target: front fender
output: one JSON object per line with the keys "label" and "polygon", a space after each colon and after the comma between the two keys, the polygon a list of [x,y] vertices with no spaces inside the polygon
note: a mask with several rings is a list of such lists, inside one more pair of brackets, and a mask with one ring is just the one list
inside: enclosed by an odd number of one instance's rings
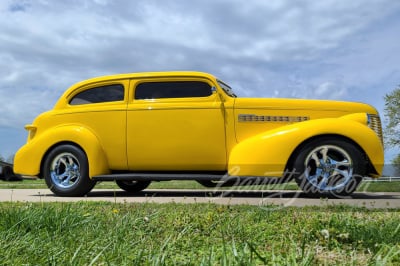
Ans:
{"label": "front fender", "polygon": [[61,126],[45,132],[35,137],[22,147],[16,154],[14,162],[14,171],[19,174],[36,176],[39,175],[41,164],[44,159],[45,154],[53,147],[58,144],[64,142],[71,142],[81,147],[87,155],[89,166],[89,176],[92,176],[109,173],[109,168],[106,156],[97,137],[88,129],[80,125],[68,125],[66,126]]}
{"label": "front fender", "polygon": [[362,123],[361,119],[352,119],[351,115],[340,118],[317,119],[289,125],[265,132],[245,140],[236,145],[232,150],[229,158],[228,171],[231,175],[248,176],[282,176],[285,170],[286,165],[290,157],[297,147],[306,140],[316,136],[325,135],[339,135],[351,139],[361,147],[368,157],[380,176],[384,163],[383,146],[379,137],[366,125]]}

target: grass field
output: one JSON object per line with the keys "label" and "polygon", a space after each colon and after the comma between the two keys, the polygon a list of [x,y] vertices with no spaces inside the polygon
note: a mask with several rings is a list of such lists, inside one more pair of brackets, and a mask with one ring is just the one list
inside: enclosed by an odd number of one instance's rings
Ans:
{"label": "grass field", "polygon": [[399,211],[380,211],[341,206],[317,208],[287,208],[276,210],[261,208],[254,206],[222,206],[211,204],[122,204],[81,202],[77,203],[0,203],[0,265],[183,265],[380,265],[400,265],[400,238]]}
{"label": "grass field", "polygon": [[[358,189],[358,191],[375,192],[400,192],[400,181],[384,182],[377,182],[373,181],[371,182],[363,182]],[[165,182],[154,182],[150,185],[149,189],[204,189],[206,188],[194,181],[167,181]],[[21,182],[8,182],[0,181],[0,189],[15,188],[27,189],[27,188],[31,189],[48,188],[45,184],[44,180],[25,180]],[[292,183],[269,185],[257,186],[245,187],[246,190],[252,189],[257,190],[257,189],[272,190],[297,190],[298,186],[293,182]],[[102,182],[97,184],[95,188],[112,189],[118,189],[118,186],[113,182]],[[239,186],[238,189],[242,189]]]}
{"label": "grass field", "polygon": [[[293,207],[282,208],[249,206],[224,206],[211,204],[162,204],[146,203],[142,204],[91,202],[65,203],[0,203],[0,265],[400,265],[400,210],[370,210],[346,206],[316,207],[297,208]],[[168,182],[155,182],[149,187],[155,189],[205,189],[195,181],[170,181]],[[358,191],[400,191],[400,182],[363,182]],[[46,188],[43,180],[25,180],[21,182],[0,182],[0,188]],[[295,183],[253,187],[250,189],[298,189]],[[109,182],[98,183],[97,188],[118,188],[115,183]]]}

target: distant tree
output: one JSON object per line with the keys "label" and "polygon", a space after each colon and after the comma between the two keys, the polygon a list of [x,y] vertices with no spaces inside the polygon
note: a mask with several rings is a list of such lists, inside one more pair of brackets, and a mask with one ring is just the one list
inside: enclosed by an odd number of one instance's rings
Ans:
{"label": "distant tree", "polygon": [[[393,148],[400,148],[400,84],[395,90],[390,93],[385,95],[385,114],[387,122],[387,125],[385,129],[385,142],[386,146]],[[394,159],[393,159],[392,163],[400,167],[400,154]]]}
{"label": "distant tree", "polygon": [[399,155],[396,155],[398,156],[393,159],[393,164],[399,166],[400,168],[400,153]]}
{"label": "distant tree", "polygon": [[399,178],[400,174],[400,154],[398,154],[392,161],[392,162],[394,169],[395,172],[393,174],[394,176],[398,176]]}

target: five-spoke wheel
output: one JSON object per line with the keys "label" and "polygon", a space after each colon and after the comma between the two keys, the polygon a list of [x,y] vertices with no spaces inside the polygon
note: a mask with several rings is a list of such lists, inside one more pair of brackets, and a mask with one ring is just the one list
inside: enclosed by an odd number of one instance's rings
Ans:
{"label": "five-spoke wheel", "polygon": [[296,172],[296,180],[301,189],[308,194],[317,195],[327,193],[334,195],[348,195],[355,191],[365,173],[365,167],[366,163],[361,152],[353,144],[343,140],[329,139],[319,139],[307,144],[300,152],[297,157],[294,164],[294,169]]}
{"label": "five-spoke wheel", "polygon": [[45,180],[50,190],[59,196],[82,196],[88,193],[94,186],[96,182],[89,178],[88,171],[88,164],[86,154],[79,148],[72,145],[62,145],[53,149],[46,157],[43,168],[43,172]]}
{"label": "five-spoke wheel", "polygon": [[74,184],[78,182],[80,177],[80,165],[78,160],[72,153],[67,152],[57,155],[52,161],[50,167],[50,173],[53,185],[54,183],[61,188],[71,188]]}

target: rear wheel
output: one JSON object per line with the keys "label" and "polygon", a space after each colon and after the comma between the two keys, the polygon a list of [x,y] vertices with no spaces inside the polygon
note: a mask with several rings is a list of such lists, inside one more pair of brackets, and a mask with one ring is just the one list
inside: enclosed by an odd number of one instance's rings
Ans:
{"label": "rear wheel", "polygon": [[58,196],[81,196],[85,195],[92,190],[96,183],[96,182],[89,178],[88,161],[85,153],[78,147],[71,145],[62,145],[53,149],[46,157],[43,167],[44,178],[49,189]]}
{"label": "rear wheel", "polygon": [[124,190],[131,193],[138,192],[139,192],[145,189],[150,185],[151,181],[125,181],[117,180],[116,182],[119,187]]}
{"label": "rear wheel", "polygon": [[329,194],[335,196],[344,196],[349,195],[355,191],[360,183],[365,173],[366,165],[366,161],[359,149],[352,144],[343,140],[321,139],[313,141],[303,148],[298,155],[294,163],[295,179],[300,188],[306,193],[310,195],[314,195]]}

